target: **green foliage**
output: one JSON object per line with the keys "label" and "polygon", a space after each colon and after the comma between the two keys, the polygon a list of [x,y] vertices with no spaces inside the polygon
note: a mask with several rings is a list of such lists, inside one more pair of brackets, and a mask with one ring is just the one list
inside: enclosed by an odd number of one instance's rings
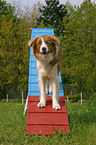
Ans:
{"label": "green foliage", "polygon": [[80,7],[77,7],[77,10],[73,10],[75,11],[68,17],[69,23],[66,23],[66,18],[64,21],[66,30],[64,35],[65,39],[63,40],[61,40],[62,50],[63,50],[62,73],[63,83],[66,84],[76,84],[80,86],[81,90],[87,94],[87,93],[96,92],[96,49],[96,4],[93,4],[88,1],[84,1]]}
{"label": "green foliage", "polygon": [[90,99],[96,98],[96,93],[95,93],[89,97],[92,98]]}
{"label": "green foliage", "polygon": [[[24,96],[26,96],[28,91],[28,81],[29,63],[29,53],[30,49],[28,45],[28,41],[30,40],[31,36],[31,29],[29,28],[35,28],[36,26],[36,17],[40,16],[39,7],[41,7],[43,6],[39,3],[36,4],[38,5],[34,5],[31,9],[26,8],[26,10],[20,15],[21,14],[20,10],[17,9],[18,15],[15,13],[15,8],[3,1],[2,4],[2,9],[0,12],[0,18],[2,18],[2,22],[0,32],[1,36],[0,37],[0,99],[5,98],[7,93],[8,93],[9,99],[11,95],[12,97],[12,92],[15,91],[14,94],[18,94],[17,91],[20,92],[20,90],[24,92]],[[44,25],[42,22],[39,27],[44,27]],[[2,15],[3,12],[3,17]]]}
{"label": "green foliage", "polygon": [[[15,82],[14,83],[15,78],[18,78],[18,70],[15,66],[14,57],[15,59],[14,54],[15,56],[18,50],[16,52],[16,44],[18,47],[17,35],[16,33],[18,28],[16,28],[16,26],[19,22],[20,19],[16,17],[18,16],[14,13],[15,11],[14,6],[13,8],[10,4],[6,4],[6,1],[2,1],[2,2],[0,1],[1,6],[0,7],[1,11],[0,9],[0,17],[1,23],[0,28],[1,26],[0,33],[0,98],[2,98],[6,93],[8,84],[10,84],[12,83],[13,80],[13,85]],[[17,56],[16,59],[17,60],[18,60]],[[12,79],[12,81],[11,82],[11,77]],[[11,70],[11,75],[10,73]],[[15,72],[17,73],[14,73]]]}
{"label": "green foliage", "polygon": [[74,12],[74,8],[72,4],[71,6],[71,2],[70,4],[69,0],[65,3],[66,7],[66,8],[69,14]]}
{"label": "green foliage", "polygon": [[[80,100],[80,94],[76,94],[74,95],[68,95],[68,99],[72,101],[73,102]],[[66,98],[67,100],[67,95]]]}
{"label": "green foliage", "polygon": [[0,80],[0,84],[2,88],[0,89],[3,89],[4,85],[7,89],[7,86],[12,84],[16,87],[18,83],[18,79],[20,74],[20,70],[19,70],[18,66],[21,61],[20,51],[22,51],[22,48],[18,47],[20,46],[19,43],[18,37],[19,35],[17,34],[18,30],[17,24],[18,26],[18,21],[14,23],[13,21],[14,21],[12,17],[8,22],[6,18],[7,17],[5,17],[2,22],[1,31],[0,30],[1,35],[0,42],[1,47],[0,52],[0,59],[1,59],[0,63],[2,67],[0,68],[1,70]]}
{"label": "green foliage", "polygon": [[6,16],[7,21],[11,20],[10,19],[10,18],[14,18],[14,21],[16,19],[16,15],[14,15],[15,9],[15,7],[13,7],[8,3],[7,5],[6,1],[3,0],[3,1],[0,0],[0,27],[2,24],[2,22],[5,16]]}
{"label": "green foliage", "polygon": [[[6,14],[3,15],[2,23],[0,31],[1,36],[0,39],[0,98],[1,98],[5,97],[7,93],[9,88],[14,89],[15,87],[20,89],[22,92],[22,90],[27,93],[28,83],[28,77],[29,59],[29,51],[28,42],[31,36],[31,32],[30,28],[33,27],[35,27],[35,20],[34,22],[35,15],[32,15],[30,20],[31,22],[28,21],[29,17],[28,16],[26,20],[24,15],[21,19],[15,16],[15,20],[14,21],[14,17],[10,17],[9,21]],[[27,13],[26,11],[26,15],[28,15]],[[14,12],[13,15],[15,15]],[[9,96],[10,98],[10,93]]]}
{"label": "green foliage", "polygon": [[63,20],[63,19],[67,14],[66,6],[62,4],[59,4],[59,0],[45,0],[46,4],[46,6],[42,6],[44,7],[40,9],[41,14],[39,18],[37,18],[37,24],[40,24],[42,20],[45,26],[51,25],[50,26],[50,27],[55,28],[55,33],[57,36],[61,36],[59,35],[62,34],[64,30],[64,26],[63,24],[61,28],[61,24]]}

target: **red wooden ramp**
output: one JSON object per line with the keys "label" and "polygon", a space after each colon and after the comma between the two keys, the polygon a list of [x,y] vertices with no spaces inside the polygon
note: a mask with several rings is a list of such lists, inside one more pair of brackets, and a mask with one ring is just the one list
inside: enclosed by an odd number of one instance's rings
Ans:
{"label": "red wooden ramp", "polygon": [[60,96],[59,101],[59,102],[61,106],[61,110],[56,110],[52,109],[52,105],[51,96],[47,96],[47,102],[46,107],[42,108],[38,108],[37,105],[39,101],[39,96],[28,96],[28,102],[27,119],[27,131],[26,129],[27,135],[29,134],[46,135],[52,134],[56,132],[56,130],[57,130],[61,131],[59,132],[65,134],[67,132],[69,133],[70,132],[68,120],[66,108],[64,97],[65,96]]}

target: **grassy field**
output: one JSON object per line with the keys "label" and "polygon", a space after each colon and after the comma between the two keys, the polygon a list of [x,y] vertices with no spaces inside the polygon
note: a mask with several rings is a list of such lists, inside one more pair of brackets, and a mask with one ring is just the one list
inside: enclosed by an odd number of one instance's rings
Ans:
{"label": "grassy field", "polygon": [[24,105],[23,105],[19,102],[8,102],[10,103],[0,101],[0,144],[3,145],[46,145],[96,145],[96,98],[93,99],[85,102],[81,105],[80,103],[66,103],[69,121],[70,129],[70,136],[67,134],[63,135],[58,133],[53,136],[49,137],[33,135],[30,135],[26,136],[26,116],[27,115],[23,116]]}

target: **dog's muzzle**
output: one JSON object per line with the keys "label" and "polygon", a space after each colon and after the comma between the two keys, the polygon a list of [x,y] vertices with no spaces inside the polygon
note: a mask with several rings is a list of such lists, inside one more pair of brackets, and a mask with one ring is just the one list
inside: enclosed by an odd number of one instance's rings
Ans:
{"label": "dog's muzzle", "polygon": [[46,50],[46,47],[42,47],[42,57],[45,58],[47,57],[48,53]]}

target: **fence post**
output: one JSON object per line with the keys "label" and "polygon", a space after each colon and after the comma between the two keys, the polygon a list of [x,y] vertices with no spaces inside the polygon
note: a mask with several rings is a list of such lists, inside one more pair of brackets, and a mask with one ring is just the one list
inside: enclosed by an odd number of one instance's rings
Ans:
{"label": "fence post", "polygon": [[28,102],[28,94],[27,97],[26,102],[23,114],[24,116],[26,111],[27,110]]}
{"label": "fence post", "polygon": [[8,103],[8,93],[6,96],[6,100]]}
{"label": "fence post", "polygon": [[81,106],[82,104],[82,91],[81,93]]}
{"label": "fence post", "polygon": [[24,104],[23,94],[23,90],[22,93],[22,104]]}
{"label": "fence post", "polygon": [[67,101],[69,104],[68,95],[67,97]]}

